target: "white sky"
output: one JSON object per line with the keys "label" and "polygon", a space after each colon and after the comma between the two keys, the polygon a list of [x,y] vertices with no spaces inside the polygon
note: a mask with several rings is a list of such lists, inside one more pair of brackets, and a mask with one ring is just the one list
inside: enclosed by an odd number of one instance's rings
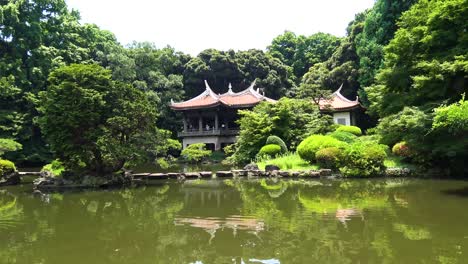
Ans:
{"label": "white sky", "polygon": [[207,48],[243,50],[254,48],[265,50],[273,38],[281,34],[287,29],[297,34],[310,35],[317,32],[325,32],[344,37],[346,25],[353,19],[355,14],[373,6],[374,0],[238,0],[234,1],[216,0],[66,0],[69,7],[80,11],[83,22],[96,24],[103,29],[109,30],[115,34],[120,42],[125,45],[134,41],[145,41],[154,42],[158,48],[169,45],[180,51],[194,55]]}

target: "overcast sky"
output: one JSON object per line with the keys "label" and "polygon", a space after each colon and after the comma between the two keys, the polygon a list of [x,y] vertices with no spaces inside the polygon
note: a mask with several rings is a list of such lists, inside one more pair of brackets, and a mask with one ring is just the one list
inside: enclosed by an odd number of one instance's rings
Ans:
{"label": "overcast sky", "polygon": [[154,42],[158,48],[169,45],[178,50],[194,55],[207,48],[243,50],[254,48],[265,50],[273,38],[287,30],[293,31],[297,34],[310,35],[317,32],[325,32],[344,37],[347,24],[353,19],[355,14],[373,6],[374,0],[235,0],[231,1],[219,0],[72,0],[66,0],[69,7],[80,11],[83,22],[96,24],[103,29],[109,30],[115,34],[120,42],[125,45],[134,41],[145,41]]}

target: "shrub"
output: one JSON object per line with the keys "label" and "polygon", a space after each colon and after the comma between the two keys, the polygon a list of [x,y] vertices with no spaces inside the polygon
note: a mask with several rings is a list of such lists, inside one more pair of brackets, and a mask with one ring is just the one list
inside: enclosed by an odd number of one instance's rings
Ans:
{"label": "shrub", "polygon": [[398,156],[407,158],[411,156],[411,150],[407,143],[404,141],[403,141],[396,144],[392,147],[392,153]]}
{"label": "shrub", "polygon": [[279,154],[281,153],[281,146],[274,144],[270,144],[263,146],[260,150],[258,154],[259,157],[270,156],[270,157],[274,157]]}
{"label": "shrub", "polygon": [[280,137],[272,135],[273,136],[269,136],[266,141],[266,145],[272,144],[279,145],[281,148],[281,153],[285,153],[289,150],[288,149],[285,143]]}
{"label": "shrub", "polygon": [[351,177],[367,177],[382,174],[385,168],[384,162],[387,156],[386,151],[387,146],[368,142],[361,142],[357,141],[347,147],[344,151],[344,155],[340,162],[340,170],[344,176]]}
{"label": "shrub", "polygon": [[341,131],[336,131],[334,132],[328,134],[328,135],[334,138],[347,143],[351,143],[355,141],[357,137],[357,136],[349,132]]}
{"label": "shrub", "polygon": [[187,160],[191,162],[198,162],[207,157],[211,155],[211,151],[205,149],[206,145],[207,144],[201,143],[196,143],[190,145],[183,150],[182,149],[181,155]]}
{"label": "shrub", "polygon": [[360,128],[356,126],[340,126],[335,130],[337,131],[348,132],[353,134],[357,136],[361,136],[362,134],[362,132]]}
{"label": "shrub", "polygon": [[336,169],[341,158],[343,154],[343,150],[335,147],[331,147],[327,148],[324,148],[317,151],[315,155],[318,165],[323,168],[334,169]]}
{"label": "shrub", "polygon": [[330,136],[318,135],[312,135],[307,138],[300,143],[297,149],[297,152],[301,158],[311,163],[315,161],[315,153],[319,150],[325,148],[332,147],[343,148],[348,144]]}
{"label": "shrub", "polygon": [[0,159],[0,177],[3,177],[7,175],[16,171],[16,167],[15,167],[14,163],[8,160],[6,160]]}
{"label": "shrub", "polygon": [[41,170],[41,171],[45,171],[50,172],[53,176],[58,177],[62,176],[62,174],[65,170],[65,168],[63,164],[58,160],[54,160],[49,164],[45,165]]}

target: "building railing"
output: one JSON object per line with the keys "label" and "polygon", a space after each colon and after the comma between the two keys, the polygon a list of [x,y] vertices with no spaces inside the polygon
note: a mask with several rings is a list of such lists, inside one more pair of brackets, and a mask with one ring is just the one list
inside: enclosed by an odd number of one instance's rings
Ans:
{"label": "building railing", "polygon": [[201,131],[197,130],[190,130],[179,132],[178,131],[178,135],[179,137],[198,136],[231,136],[238,135],[239,133],[239,129],[228,129],[216,130],[212,129],[214,130],[205,130]]}

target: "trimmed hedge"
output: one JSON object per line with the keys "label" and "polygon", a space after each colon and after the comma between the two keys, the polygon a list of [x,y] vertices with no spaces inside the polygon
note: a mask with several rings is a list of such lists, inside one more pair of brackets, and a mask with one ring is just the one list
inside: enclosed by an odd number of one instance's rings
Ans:
{"label": "trimmed hedge", "polygon": [[297,148],[297,152],[301,158],[311,163],[315,162],[316,158],[315,153],[321,149],[331,147],[342,148],[346,148],[347,143],[341,141],[330,136],[318,135],[313,135],[308,137],[300,143]]}
{"label": "trimmed hedge", "polygon": [[337,131],[348,132],[353,134],[357,136],[361,136],[362,135],[362,131],[359,127],[355,126],[346,126],[342,125],[344,126],[340,126],[335,130]]}
{"label": "trimmed hedge", "polygon": [[403,142],[396,143],[392,148],[392,153],[398,156],[407,158],[411,156],[411,150],[410,148],[405,141],[401,141]]}
{"label": "trimmed hedge", "polygon": [[330,148],[325,148],[318,151],[315,153],[317,163],[321,168],[334,169],[336,169],[343,155],[343,150],[335,147],[328,147]]}
{"label": "trimmed hedge", "polygon": [[344,176],[349,177],[367,177],[371,176],[380,175],[384,173],[385,167],[384,162],[387,156],[386,151],[387,146],[379,144],[368,142],[361,142],[357,141],[347,147],[344,151],[343,159],[340,162],[340,170]]}
{"label": "trimmed hedge", "polygon": [[357,136],[349,132],[341,131],[337,131],[333,132],[328,134],[328,135],[334,138],[347,143],[353,143],[357,138]]}
{"label": "trimmed hedge", "polygon": [[272,135],[273,136],[269,136],[266,141],[266,145],[272,144],[279,145],[281,148],[281,153],[285,153],[289,150],[288,149],[285,143],[280,137]]}
{"label": "trimmed hedge", "polygon": [[16,171],[16,167],[15,167],[14,163],[8,160],[6,160],[0,159],[0,177],[3,177],[7,175]]}
{"label": "trimmed hedge", "polygon": [[258,156],[262,157],[267,156],[274,157],[279,154],[281,153],[281,148],[279,145],[273,144],[269,144],[264,146],[259,150]]}

